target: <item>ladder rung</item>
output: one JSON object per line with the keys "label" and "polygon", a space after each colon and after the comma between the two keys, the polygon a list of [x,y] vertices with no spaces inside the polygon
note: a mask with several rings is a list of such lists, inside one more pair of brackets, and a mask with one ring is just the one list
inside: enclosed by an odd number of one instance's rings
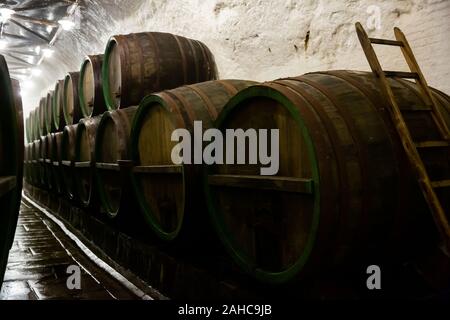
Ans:
{"label": "ladder rung", "polygon": [[417,73],[413,72],[409,72],[393,71],[384,71],[385,76],[388,77],[394,77],[412,79],[419,79],[419,75]]}
{"label": "ladder rung", "polygon": [[431,183],[432,187],[435,188],[441,188],[450,187],[450,180],[443,180],[439,181],[435,181]]}
{"label": "ladder rung", "polygon": [[375,38],[369,38],[370,42],[374,44],[388,45],[397,46],[403,47],[404,46],[403,42],[394,40],[381,39]]}
{"label": "ladder rung", "polygon": [[446,141],[442,140],[437,140],[435,141],[427,141],[419,142],[415,143],[416,147],[419,148],[425,148],[442,147],[446,147],[450,146],[450,143]]}

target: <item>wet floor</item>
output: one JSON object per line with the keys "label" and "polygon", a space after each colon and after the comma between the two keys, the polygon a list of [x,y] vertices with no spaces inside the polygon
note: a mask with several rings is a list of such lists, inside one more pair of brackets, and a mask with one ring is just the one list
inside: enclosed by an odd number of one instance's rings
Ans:
{"label": "wet floor", "polygon": [[137,297],[111,276],[101,269],[87,257],[65,233],[51,220],[40,211],[26,204],[22,203],[13,246],[10,252],[8,263],[3,285],[0,294],[0,299],[7,300],[90,299],[102,300],[117,299],[137,299]]}

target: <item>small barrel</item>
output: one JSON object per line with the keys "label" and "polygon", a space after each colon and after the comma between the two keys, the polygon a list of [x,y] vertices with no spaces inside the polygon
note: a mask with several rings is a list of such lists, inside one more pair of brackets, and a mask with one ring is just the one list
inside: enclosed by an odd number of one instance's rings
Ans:
{"label": "small barrel", "polygon": [[75,200],[77,196],[75,184],[74,180],[74,176],[73,163],[75,159],[75,150],[76,132],[78,124],[73,125],[69,125],[64,128],[61,145],[61,160],[65,193],[68,199]]}
{"label": "small barrel", "polygon": [[39,104],[39,137],[44,136],[47,134],[47,130],[45,118],[46,102],[47,97],[42,97]]}
{"label": "small barrel", "polygon": [[167,33],[151,32],[117,35],[110,38],[105,50],[103,69],[103,91],[107,106],[109,110],[138,105],[147,94],[163,90],[175,88],[185,84],[190,84],[217,79],[216,67],[212,53],[204,44],[198,41]]}
{"label": "small barrel", "polygon": [[82,116],[80,108],[80,104],[78,92],[79,76],[79,72],[69,72],[66,77],[64,83],[63,104],[63,108],[64,118],[67,125],[70,125],[78,123]]}
{"label": "small barrel", "polygon": [[99,115],[98,117],[84,118],[80,121],[77,128],[75,144],[75,183],[78,194],[78,199],[83,206],[88,207],[95,204],[95,192],[94,177],[95,159],[94,155],[95,149],[95,140],[97,128],[101,118]]}
{"label": "small barrel", "polygon": [[47,133],[51,133],[55,132],[55,128],[53,118],[53,107],[54,95],[54,91],[50,91],[47,95],[46,101],[45,116],[45,121]]}
{"label": "small barrel", "polygon": [[63,131],[66,124],[63,108],[64,104],[64,80],[58,80],[55,86],[53,98],[53,118],[54,126],[56,131]]}
{"label": "small barrel", "polygon": [[180,164],[174,164],[171,158],[172,150],[177,143],[171,140],[172,131],[182,128],[193,132],[194,121],[201,120],[204,129],[210,128],[221,109],[235,93],[255,83],[247,81],[235,80],[224,80],[222,81],[212,81],[183,87],[148,96],[142,101],[135,116],[131,136],[131,148],[132,160],[137,165],[133,169],[132,180],[133,188],[141,210],[150,227],[161,240],[171,241],[177,239],[182,231],[184,235],[183,239],[194,240],[200,234],[196,231],[206,228],[205,223],[208,219],[201,215],[205,210],[201,188],[198,165]]}
{"label": "small barrel", "polygon": [[124,174],[119,165],[120,161],[131,161],[130,148],[130,135],[132,123],[137,107],[130,107],[128,108],[105,112],[102,117],[97,130],[95,146],[96,172],[97,188],[102,207],[109,217],[113,218],[116,217],[121,209],[128,211],[131,195],[125,194],[124,196],[124,191],[129,193],[129,182],[128,175]]}
{"label": "small barrel", "polygon": [[80,100],[80,106],[83,117],[89,117],[99,115],[106,111],[106,104],[104,98],[103,92],[102,75],[103,55],[91,55],[86,57],[82,64],[80,72],[79,87],[78,91]]}
{"label": "small barrel", "polygon": [[[263,157],[259,153],[257,164],[237,164],[236,154],[225,162],[205,167],[204,190],[214,227],[230,254],[241,268],[260,281],[276,284],[320,276],[336,267],[365,270],[368,262],[389,257],[402,258],[416,255],[434,241],[436,234],[431,217],[412,173],[381,93],[378,81],[370,72],[330,71],[307,74],[303,76],[278,80],[249,88],[240,92],[227,104],[216,122],[217,128],[224,134],[227,129],[258,130],[252,144],[246,142],[238,155],[247,155],[255,144],[273,156],[271,163],[261,164]],[[390,85],[415,141],[437,140],[439,134],[416,85],[407,81],[389,79]],[[421,151],[431,179],[437,179],[439,175],[450,177],[448,153],[425,148]],[[450,125],[450,101],[435,91],[434,96],[446,122]],[[449,188],[442,188],[442,199],[447,211],[450,197]],[[224,142],[228,154],[234,140]],[[264,167],[271,175],[262,175]],[[260,130],[268,130],[265,137]],[[269,142],[273,134],[275,142]]]}

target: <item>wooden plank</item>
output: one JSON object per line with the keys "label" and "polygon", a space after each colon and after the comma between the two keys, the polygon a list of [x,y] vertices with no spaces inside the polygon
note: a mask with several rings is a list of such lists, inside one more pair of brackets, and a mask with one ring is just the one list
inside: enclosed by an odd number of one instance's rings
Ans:
{"label": "wooden plank", "polygon": [[183,166],[181,165],[155,165],[153,166],[137,166],[133,167],[132,171],[135,173],[148,173],[157,174],[161,173],[166,174],[179,174],[183,172]]}
{"label": "wooden plank", "polygon": [[419,75],[417,73],[413,72],[393,71],[383,71],[386,77],[394,77],[412,79],[418,79],[419,77]]}
{"label": "wooden plank", "polygon": [[100,169],[116,171],[120,171],[120,166],[118,164],[114,163],[96,163],[96,168]]}
{"label": "wooden plank", "polygon": [[239,175],[211,175],[207,177],[209,185],[241,188],[261,190],[271,190],[275,191],[308,194],[313,194],[313,179],[295,178],[291,177],[269,176]]}
{"label": "wooden plank", "polygon": [[370,42],[374,44],[387,45],[395,46],[399,46],[401,47],[404,45],[403,42],[395,40],[382,39],[376,38],[369,38]]}
{"label": "wooden plank", "polygon": [[74,167],[79,168],[87,168],[91,167],[91,161],[87,161],[83,162],[76,162],[74,163]]}
{"label": "wooden plank", "polygon": [[2,196],[15,188],[17,184],[17,181],[16,176],[1,176],[0,179],[0,196]]}
{"label": "wooden plank", "polygon": [[433,181],[432,184],[433,188],[441,188],[450,187],[450,180],[442,180],[440,181]]}
{"label": "wooden plank", "polygon": [[450,143],[446,141],[442,140],[439,140],[435,141],[429,141],[417,142],[415,143],[417,148],[431,148],[442,147],[446,147],[450,146]]}

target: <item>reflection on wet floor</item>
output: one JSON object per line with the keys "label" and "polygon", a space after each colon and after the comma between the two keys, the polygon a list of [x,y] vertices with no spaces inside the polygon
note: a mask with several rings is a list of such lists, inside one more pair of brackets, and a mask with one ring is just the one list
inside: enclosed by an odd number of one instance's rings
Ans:
{"label": "reflection on wet floor", "polygon": [[[13,245],[11,249],[4,281],[0,294],[0,299],[9,300],[74,299],[136,299],[137,297],[130,292],[109,275],[99,268],[62,232],[60,228],[42,213],[22,202],[19,220]],[[79,265],[81,272],[81,289],[70,290],[67,286],[67,279],[71,274],[67,274],[67,268],[72,265]]]}

